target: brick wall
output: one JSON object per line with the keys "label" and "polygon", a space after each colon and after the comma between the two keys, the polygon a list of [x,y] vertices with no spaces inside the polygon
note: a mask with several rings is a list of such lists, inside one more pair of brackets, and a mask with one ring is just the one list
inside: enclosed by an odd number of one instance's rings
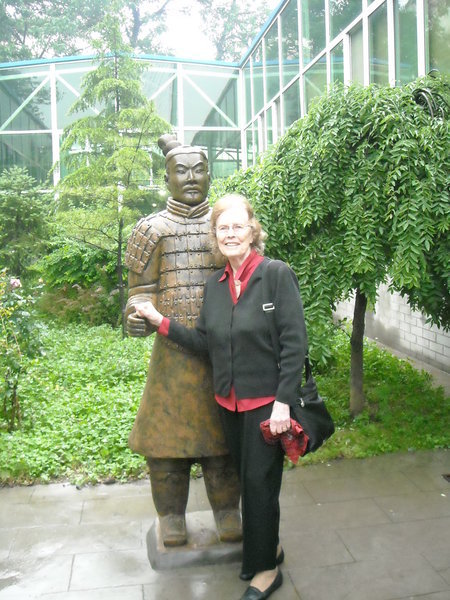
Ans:
{"label": "brick wall", "polygon": [[[437,327],[426,324],[426,318],[422,313],[411,310],[406,301],[397,293],[391,294],[385,285],[380,287],[378,300],[375,306],[375,312],[366,312],[366,334],[369,338],[376,339],[387,346],[400,351],[410,356],[450,373],[450,333],[446,333]],[[335,314],[336,318],[353,318],[353,301],[339,303]]]}

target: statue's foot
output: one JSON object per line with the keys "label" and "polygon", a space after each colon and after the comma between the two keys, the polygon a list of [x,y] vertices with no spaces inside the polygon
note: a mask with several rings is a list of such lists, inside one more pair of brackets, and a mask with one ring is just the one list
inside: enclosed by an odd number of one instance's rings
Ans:
{"label": "statue's foot", "polygon": [[159,518],[161,533],[164,545],[168,547],[173,547],[185,545],[187,542],[187,537],[185,515],[170,514]]}
{"label": "statue's foot", "polygon": [[240,542],[242,539],[242,528],[241,515],[239,509],[233,510],[223,510],[215,512],[214,515],[219,536],[220,541],[227,543],[228,542]]}

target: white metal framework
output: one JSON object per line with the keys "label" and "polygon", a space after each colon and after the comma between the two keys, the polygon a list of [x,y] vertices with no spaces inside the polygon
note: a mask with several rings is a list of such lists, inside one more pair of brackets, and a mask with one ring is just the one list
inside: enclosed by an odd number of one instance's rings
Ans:
{"label": "white metal framework", "polygon": [[[158,113],[169,122],[181,142],[202,145],[208,152],[213,176],[225,176],[237,169],[254,163],[259,155],[279,138],[293,122],[307,113],[310,102],[336,80],[346,84],[356,80],[363,84],[398,85],[424,75],[433,67],[449,73],[450,0],[442,0],[438,3],[427,0],[282,0],[257,36],[240,64],[175,60],[169,57],[136,57],[150,66],[143,76],[144,90],[155,103]],[[95,67],[90,57],[73,57],[64,59],[33,61],[0,65],[0,170],[15,164],[26,166],[37,179],[44,180],[50,168],[60,160],[60,140],[64,127],[80,115],[68,115],[68,109],[79,96],[82,76]],[[53,169],[53,181],[57,182],[61,176],[58,169]]]}

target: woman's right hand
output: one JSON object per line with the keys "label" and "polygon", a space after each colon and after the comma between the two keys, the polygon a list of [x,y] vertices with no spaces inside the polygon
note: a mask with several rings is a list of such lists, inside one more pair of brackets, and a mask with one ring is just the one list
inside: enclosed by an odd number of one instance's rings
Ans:
{"label": "woman's right hand", "polygon": [[163,319],[163,315],[157,311],[157,310],[154,306],[150,301],[148,301],[134,305],[136,316],[147,319],[150,323],[156,327],[159,327],[161,324]]}

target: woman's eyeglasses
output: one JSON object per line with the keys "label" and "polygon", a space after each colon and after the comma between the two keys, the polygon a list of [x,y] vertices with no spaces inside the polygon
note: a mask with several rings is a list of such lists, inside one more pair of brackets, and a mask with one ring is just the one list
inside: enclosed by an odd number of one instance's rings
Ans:
{"label": "woman's eyeglasses", "polygon": [[216,233],[222,236],[227,235],[230,230],[234,234],[238,236],[243,235],[247,227],[252,227],[248,224],[233,224],[231,225],[220,225],[216,227]]}

